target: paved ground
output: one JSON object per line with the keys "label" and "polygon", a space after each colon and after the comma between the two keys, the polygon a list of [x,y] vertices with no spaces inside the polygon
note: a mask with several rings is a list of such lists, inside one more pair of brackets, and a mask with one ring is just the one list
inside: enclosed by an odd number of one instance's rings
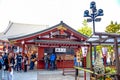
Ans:
{"label": "paved ground", "polygon": [[[39,71],[37,75],[38,75],[37,78],[37,80],[75,80],[75,73],[73,72],[65,73],[65,76],[62,75],[62,70],[56,70],[54,71]],[[84,80],[83,77],[83,75],[84,73],[80,71],[80,79],[78,80]],[[87,74],[87,80],[89,80],[89,74]]]}
{"label": "paved ground", "polygon": [[[56,70],[52,71],[48,70],[32,70],[34,71],[22,72],[18,72],[14,71],[14,80],[75,80],[75,76],[74,78],[75,73],[74,72],[70,73],[72,72],[69,73],[66,73],[64,77],[62,74],[62,70]],[[84,80],[83,77],[84,73],[82,71],[78,72],[80,73],[80,79],[78,80]],[[5,72],[4,76],[5,75],[4,77],[6,78],[3,80],[8,80],[7,77],[8,72]],[[89,75],[87,72],[87,80],[89,80]]]}

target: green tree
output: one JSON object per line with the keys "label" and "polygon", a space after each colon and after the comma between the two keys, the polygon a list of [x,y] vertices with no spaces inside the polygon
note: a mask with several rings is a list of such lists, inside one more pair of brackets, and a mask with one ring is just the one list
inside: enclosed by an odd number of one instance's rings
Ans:
{"label": "green tree", "polygon": [[88,26],[87,21],[85,19],[82,24],[83,24],[83,28],[82,26],[79,30],[78,28],[78,32],[79,32],[89,37],[92,35],[92,28]]}
{"label": "green tree", "polygon": [[[111,22],[106,28],[105,32],[110,33],[116,33],[120,34],[120,24],[119,24],[116,22],[111,21]],[[113,59],[113,46],[109,45],[110,46],[106,46],[108,47],[108,51]]]}
{"label": "green tree", "polygon": [[106,28],[105,32],[110,33],[120,33],[120,23],[119,25],[116,21],[115,24],[112,20],[111,22]]}

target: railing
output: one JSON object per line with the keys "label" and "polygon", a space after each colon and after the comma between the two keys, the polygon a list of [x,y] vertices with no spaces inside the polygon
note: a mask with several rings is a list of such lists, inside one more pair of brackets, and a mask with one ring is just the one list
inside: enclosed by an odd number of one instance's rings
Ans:
{"label": "railing", "polygon": [[105,73],[107,74],[101,74],[95,73],[95,72],[88,69],[85,69],[81,67],[78,67],[74,66],[75,70],[75,80],[78,80],[76,79],[80,76],[78,76],[79,74],[79,70],[81,70],[87,72],[91,74],[90,76],[90,80],[99,80],[100,76],[101,77],[104,79],[102,80],[106,80],[107,76],[110,76],[109,80],[119,80],[120,78],[120,74],[111,74]]}
{"label": "railing", "polygon": [[77,80],[77,79],[79,76],[79,70],[80,70],[93,74],[93,73],[96,74],[98,73],[95,73],[92,71],[88,69],[85,69],[81,67],[78,67],[74,66],[75,70],[75,80]]}

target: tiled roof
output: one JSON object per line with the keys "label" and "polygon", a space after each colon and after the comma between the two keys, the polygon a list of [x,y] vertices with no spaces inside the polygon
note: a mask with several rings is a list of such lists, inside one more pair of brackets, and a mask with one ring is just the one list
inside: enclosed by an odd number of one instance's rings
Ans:
{"label": "tiled roof", "polygon": [[8,41],[7,37],[5,36],[3,32],[1,33],[0,34],[0,41]]}
{"label": "tiled roof", "polygon": [[99,44],[104,45],[114,45],[115,41],[115,37],[117,40],[117,44],[120,45],[120,34],[114,33],[98,32],[96,32],[96,33],[91,36],[91,37],[86,40],[87,43],[92,43],[94,45],[101,45]]}
{"label": "tiled roof", "polygon": [[[41,33],[46,32],[55,28],[61,25],[65,27],[70,30],[76,34],[85,38],[89,38],[88,37],[78,32],[72,28],[67,25],[68,24],[63,23],[63,21],[60,22],[60,23],[54,26],[42,29],[37,29],[38,31],[34,32],[36,31],[32,32],[34,31],[31,32],[29,30],[28,33],[23,33],[24,31],[20,29],[18,28],[17,30],[17,26],[16,29],[17,31],[19,29],[20,30],[19,33],[20,33],[21,30],[21,34],[20,34],[16,33],[19,35],[14,36],[16,35],[10,36],[12,37],[9,36],[10,41],[11,40],[18,39],[25,37],[23,38],[28,37]],[[22,25],[24,24],[19,24]],[[14,27],[13,25],[12,27]],[[8,31],[7,33],[9,33]],[[30,26],[31,26],[31,25],[30,24]],[[43,28],[43,27],[42,26],[42,28]],[[23,29],[24,29],[24,28],[23,27]],[[27,29],[26,28],[26,30],[27,30]],[[13,31],[13,30],[12,29],[12,31]]]}
{"label": "tiled roof", "polygon": [[43,31],[42,30],[47,28],[49,26],[47,25],[38,25],[30,24],[18,23],[10,22],[8,26],[8,27],[4,33],[8,38],[11,37],[9,38],[16,37],[23,36],[34,33],[39,31]]}

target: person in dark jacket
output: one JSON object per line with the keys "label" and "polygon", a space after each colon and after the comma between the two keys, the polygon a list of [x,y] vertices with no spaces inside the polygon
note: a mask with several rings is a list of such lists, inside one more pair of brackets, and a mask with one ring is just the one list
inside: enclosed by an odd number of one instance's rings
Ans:
{"label": "person in dark jacket", "polygon": [[47,70],[48,69],[49,59],[49,55],[46,53],[44,53],[44,57],[43,60],[44,58],[45,69]]}
{"label": "person in dark jacket", "polygon": [[31,56],[30,61],[30,66],[29,70],[33,70],[35,65],[36,57],[36,51],[34,51]]}
{"label": "person in dark jacket", "polygon": [[21,71],[22,67],[22,61],[23,57],[22,57],[21,53],[19,53],[16,58],[17,62],[17,71]]}
{"label": "person in dark jacket", "polygon": [[10,59],[10,64],[13,66],[10,66],[14,69],[15,69],[15,65],[14,67],[15,63],[15,59],[13,54]]}
{"label": "person in dark jacket", "polygon": [[5,69],[6,70],[8,70],[9,66],[8,58],[8,54],[6,53],[4,53],[3,58]]}

